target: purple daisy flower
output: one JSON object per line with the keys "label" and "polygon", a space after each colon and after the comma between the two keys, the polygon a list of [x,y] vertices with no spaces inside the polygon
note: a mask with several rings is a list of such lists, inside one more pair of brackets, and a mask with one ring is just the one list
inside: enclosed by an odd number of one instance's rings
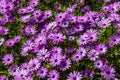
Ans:
{"label": "purple daisy flower", "polygon": [[61,24],[62,27],[68,27],[69,26],[69,22],[67,20],[63,20]]}
{"label": "purple daisy flower", "polygon": [[88,19],[87,18],[86,16],[78,16],[77,18],[77,22],[80,23],[86,23]]}
{"label": "purple daisy flower", "polygon": [[66,38],[66,36],[61,33],[58,33],[54,34],[53,40],[52,38],[54,44],[57,44],[64,41]]}
{"label": "purple daisy flower", "polygon": [[20,55],[21,54],[23,56],[27,56],[28,54],[29,48],[28,47],[24,47],[21,51]]}
{"label": "purple daisy flower", "polygon": [[87,50],[81,47],[79,47],[79,48],[76,53],[76,55],[75,53],[72,57],[73,60],[78,62],[78,61],[82,60],[82,58],[86,55],[87,51]]}
{"label": "purple daisy flower", "polygon": [[105,44],[99,44],[97,45],[95,50],[99,53],[101,54],[105,54],[106,53],[108,48],[107,47]]}
{"label": "purple daisy flower", "polygon": [[35,38],[34,42],[36,43],[34,44],[45,45],[47,44],[47,38],[45,34],[43,34],[45,35],[41,34],[36,37],[38,38]]}
{"label": "purple daisy flower", "polygon": [[36,70],[40,67],[41,63],[37,58],[32,58],[34,59],[30,59],[29,63],[28,63],[30,71],[31,70]]}
{"label": "purple daisy flower", "polygon": [[34,80],[33,77],[29,76],[28,76],[23,79],[25,80]]}
{"label": "purple daisy flower", "polygon": [[64,71],[70,68],[71,66],[71,61],[68,59],[63,59],[60,64],[59,66],[60,70]]}
{"label": "purple daisy flower", "polygon": [[28,11],[24,8],[20,8],[20,10],[19,8],[17,13],[20,14],[24,14]]}
{"label": "purple daisy flower", "polygon": [[26,13],[29,13],[34,11],[34,7],[31,6],[27,6],[26,9]]}
{"label": "purple daisy flower", "polygon": [[31,40],[27,40],[23,45],[22,48],[23,46],[23,51],[25,47],[25,52],[26,50],[29,51],[30,51],[34,45],[32,41]]}
{"label": "purple daisy flower", "polygon": [[32,15],[36,18],[40,17],[42,15],[42,11],[39,9],[37,10],[35,10]]}
{"label": "purple daisy flower", "polygon": [[103,12],[109,12],[110,8],[109,10],[109,6],[103,6],[102,9]]}
{"label": "purple daisy flower", "polygon": [[88,36],[88,40],[89,42],[93,42],[97,41],[98,37],[97,35],[97,31],[93,29],[89,29],[91,30],[87,30],[85,34]]}
{"label": "purple daisy flower", "polygon": [[12,54],[7,54],[5,55],[4,55],[2,59],[2,63],[5,65],[9,65],[13,62],[14,58]]}
{"label": "purple daisy flower", "polygon": [[75,48],[73,47],[68,47],[66,51],[67,54],[71,53],[75,51]]}
{"label": "purple daisy flower", "polygon": [[109,27],[111,24],[111,20],[107,19],[102,19],[101,21],[97,22],[98,27],[103,28]]}
{"label": "purple daisy flower", "polygon": [[49,53],[47,49],[43,48],[44,49],[39,50],[37,54],[37,58],[43,61],[47,60],[45,59],[48,58],[50,54]]}
{"label": "purple daisy flower", "polygon": [[29,2],[29,6],[34,7],[38,5],[39,1],[40,0],[32,0]]}
{"label": "purple daisy flower", "polygon": [[53,54],[50,58],[49,60],[51,65],[53,66],[57,66],[60,65],[61,60],[62,62],[63,56],[60,54]]}
{"label": "purple daisy flower", "polygon": [[81,59],[82,61],[82,57],[83,58],[81,54],[77,53],[73,55],[72,58],[74,61],[79,62]]}
{"label": "purple daisy flower", "polygon": [[80,46],[76,52],[77,53],[81,54],[83,58],[86,54],[87,52],[87,50],[85,48],[81,47]]}
{"label": "purple daisy flower", "polygon": [[18,78],[22,78],[22,79],[26,77],[28,75],[28,71],[26,70],[21,69],[17,69],[17,70],[14,75],[18,77]]}
{"label": "purple daisy flower", "polygon": [[[52,35],[50,34],[48,38],[51,39],[51,41],[54,43],[52,44],[57,44],[64,41],[66,38],[66,36],[61,33],[55,33]],[[49,38],[49,37],[50,37],[51,38]]]}
{"label": "purple daisy flower", "polygon": [[30,21],[31,15],[27,15],[20,17],[21,22],[26,23]]}
{"label": "purple daisy flower", "polygon": [[87,70],[89,69],[85,70],[85,75],[89,77],[90,79],[91,80],[92,80],[94,73],[92,70]]}
{"label": "purple daisy flower", "polygon": [[119,22],[120,18],[119,20],[120,15],[116,14],[117,13],[113,13],[111,14],[110,14],[108,18],[112,21],[116,23]]}
{"label": "purple daisy flower", "polygon": [[83,12],[87,12],[91,10],[92,9],[88,6],[84,6],[81,10]]}
{"label": "purple daisy flower", "polygon": [[0,78],[0,80],[8,80],[8,77],[5,75],[1,75]]}
{"label": "purple daisy flower", "polygon": [[22,77],[14,76],[14,80],[23,80],[23,78]]}
{"label": "purple daisy flower", "polygon": [[69,22],[72,23],[76,23],[76,19],[77,17],[73,15],[71,15],[68,19]]}
{"label": "purple daisy flower", "polygon": [[29,71],[29,67],[28,63],[25,62],[20,65],[20,69],[26,70]]}
{"label": "purple daisy flower", "polygon": [[15,43],[16,43],[20,41],[21,40],[21,36],[16,36],[14,37]]}
{"label": "purple daisy flower", "polygon": [[13,65],[15,66],[11,66],[9,69],[9,73],[10,75],[14,75],[19,67],[17,66],[19,65]]}
{"label": "purple daisy flower", "polygon": [[22,34],[26,36],[33,35],[37,32],[36,31],[34,25],[28,24],[30,25],[28,25],[22,29]]}
{"label": "purple daisy flower", "polygon": [[57,22],[60,21],[61,21],[65,18],[66,14],[67,13],[58,13],[55,17],[55,18]]}
{"label": "purple daisy flower", "polygon": [[78,40],[79,45],[84,45],[88,43],[88,35],[84,34],[80,36]]}
{"label": "purple daisy flower", "polygon": [[48,69],[43,66],[42,66],[37,70],[36,75],[40,78],[45,78],[46,77],[48,73]]}
{"label": "purple daisy flower", "polygon": [[76,24],[74,27],[74,29],[76,32],[83,31],[84,28],[82,24]]}
{"label": "purple daisy flower", "polygon": [[46,19],[51,17],[52,15],[52,11],[50,10],[48,10],[44,12],[44,17],[42,18]]}
{"label": "purple daisy flower", "polygon": [[46,80],[59,80],[60,75],[59,74],[57,70],[51,70],[48,75],[48,79]]}
{"label": "purple daisy flower", "polygon": [[9,30],[8,28],[1,26],[0,27],[0,34],[3,35],[7,35]]}
{"label": "purple daisy flower", "polygon": [[6,47],[12,47],[15,43],[16,42],[12,39],[10,39],[6,41]]}
{"label": "purple daisy flower", "polygon": [[87,55],[89,59],[95,61],[98,57],[99,59],[99,53],[94,50],[91,50],[88,55]]}
{"label": "purple daisy flower", "polygon": [[80,72],[74,71],[75,72],[70,72],[68,76],[67,75],[67,80],[81,80],[82,78],[82,74],[81,76]]}
{"label": "purple daisy flower", "polygon": [[94,62],[94,66],[99,69],[102,69],[105,63],[103,60],[97,60]]}
{"label": "purple daisy flower", "polygon": [[68,40],[71,41],[75,40],[75,37],[73,36],[69,36]]}
{"label": "purple daisy flower", "polygon": [[15,5],[14,4],[10,2],[10,3],[7,4],[6,9],[10,11],[14,11],[15,7]]}
{"label": "purple daisy flower", "polygon": [[116,72],[114,68],[110,66],[104,66],[102,69],[101,75],[107,80],[110,80],[115,78],[115,72]]}
{"label": "purple daisy flower", "polygon": [[54,20],[53,22],[48,23],[45,27],[47,31],[52,30],[57,26],[57,24]]}
{"label": "purple daisy flower", "polygon": [[52,55],[57,54],[61,54],[62,52],[62,48],[60,47],[54,46],[56,47],[52,47],[51,51],[50,49],[50,54],[54,54]]}
{"label": "purple daisy flower", "polygon": [[112,47],[115,45],[118,45],[120,43],[120,39],[119,36],[115,35],[112,35],[109,40],[109,46]]}
{"label": "purple daisy flower", "polygon": [[61,8],[61,4],[55,4],[54,8],[57,10],[60,10]]}

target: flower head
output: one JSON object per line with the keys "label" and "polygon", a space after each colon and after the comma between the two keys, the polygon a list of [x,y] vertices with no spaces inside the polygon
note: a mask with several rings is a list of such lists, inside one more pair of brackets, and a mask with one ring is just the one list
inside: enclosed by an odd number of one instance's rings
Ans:
{"label": "flower head", "polygon": [[82,78],[82,74],[81,76],[80,72],[74,71],[72,72],[70,72],[67,78],[67,80],[81,80]]}
{"label": "flower head", "polygon": [[14,58],[12,54],[9,53],[9,54],[4,55],[2,59],[2,63],[5,65],[9,65],[13,62]]}
{"label": "flower head", "polygon": [[59,74],[57,70],[51,70],[48,75],[48,79],[46,80],[59,80],[60,75]]}

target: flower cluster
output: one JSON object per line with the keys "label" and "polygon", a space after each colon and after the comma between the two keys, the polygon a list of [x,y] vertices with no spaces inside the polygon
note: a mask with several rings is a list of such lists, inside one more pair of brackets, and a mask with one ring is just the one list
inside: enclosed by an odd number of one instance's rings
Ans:
{"label": "flower cluster", "polygon": [[[106,57],[114,47],[120,45],[120,31],[119,33],[120,25],[120,17],[119,13],[120,7],[120,2],[117,0],[96,0],[94,1],[104,5],[100,6],[100,11],[96,11],[92,9],[87,0],[86,1],[82,0],[75,0],[74,3],[68,6],[64,9],[62,8],[62,4],[58,3],[54,5],[54,9],[49,9],[45,8],[45,10],[40,8],[42,1],[38,0],[29,0],[31,1],[23,0],[0,0],[0,37],[1,35],[0,42],[0,46],[4,48],[1,52],[3,52],[3,55],[0,55],[2,63],[0,63],[0,67],[5,67],[6,70],[0,71],[0,80],[37,80],[41,79],[50,80],[83,80],[81,79],[88,80],[86,79],[95,80],[102,80],[102,78],[109,80],[117,80],[120,78],[117,74],[116,66],[110,64]],[[108,34],[104,33],[112,27],[112,31]],[[53,5],[50,2],[45,0],[44,3]],[[101,38],[102,34],[104,37]],[[92,1],[89,2],[93,3]],[[43,5],[46,6],[48,5]]]}

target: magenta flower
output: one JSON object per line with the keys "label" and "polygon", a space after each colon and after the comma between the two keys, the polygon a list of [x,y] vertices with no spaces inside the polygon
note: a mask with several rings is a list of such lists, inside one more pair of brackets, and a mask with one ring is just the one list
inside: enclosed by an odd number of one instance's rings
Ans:
{"label": "magenta flower", "polygon": [[60,63],[59,67],[60,69],[60,70],[64,71],[70,68],[71,66],[71,61],[68,59],[63,59]]}
{"label": "magenta flower", "polygon": [[115,77],[115,69],[113,67],[109,66],[104,66],[102,70],[101,74],[104,78],[108,80],[116,78]]}
{"label": "magenta flower", "polygon": [[59,80],[60,75],[59,74],[57,70],[51,70],[48,75],[48,79],[46,80]]}
{"label": "magenta flower", "polygon": [[36,74],[37,73],[36,75],[40,78],[45,78],[46,77],[48,73],[48,69],[42,66],[37,70]]}
{"label": "magenta flower", "polygon": [[0,75],[0,80],[8,80],[7,76],[5,75]]}
{"label": "magenta flower", "polygon": [[40,67],[41,63],[37,58],[32,58],[34,59],[30,59],[29,63],[28,63],[30,71],[31,70],[36,70]]}
{"label": "magenta flower", "polygon": [[72,73],[71,71],[68,75],[67,80],[81,80],[82,78],[82,74],[81,76],[80,72],[74,71]]}
{"label": "magenta flower", "polygon": [[56,66],[60,65],[61,60],[62,62],[63,56],[60,54],[56,54],[52,55],[50,59],[49,58],[50,63],[52,66]]}
{"label": "magenta flower", "polygon": [[2,59],[2,63],[5,65],[9,65],[13,62],[14,58],[12,54],[7,54],[5,55],[4,55]]}

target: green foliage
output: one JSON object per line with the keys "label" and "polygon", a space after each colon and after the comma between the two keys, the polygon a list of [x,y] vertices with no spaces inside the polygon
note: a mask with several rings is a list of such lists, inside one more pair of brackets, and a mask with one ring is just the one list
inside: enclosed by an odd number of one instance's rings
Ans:
{"label": "green foliage", "polygon": [[[20,54],[21,49],[22,45],[28,38],[22,37],[21,41],[11,48],[7,48],[5,47],[5,43],[1,46],[0,47],[0,60],[4,54],[5,55],[6,53],[10,53],[14,54],[15,59],[13,64],[12,65],[16,64],[20,64],[28,60],[31,56],[33,57],[34,55],[28,55],[26,59],[26,57],[22,57]],[[54,20],[54,16],[56,15],[56,11],[54,7],[56,3],[57,4],[60,3],[61,5],[62,11],[65,11],[66,8],[76,2],[73,1],[75,0],[40,0],[40,2],[38,6],[36,8],[43,10],[43,11],[48,10],[48,9],[53,11],[53,16],[50,20],[50,21]],[[111,65],[116,69],[117,77],[120,78],[120,45],[113,47],[112,49],[108,50],[107,54],[103,56],[100,57],[105,58],[106,58]],[[67,76],[69,72],[75,70],[81,71],[86,69],[90,69],[95,71],[96,73],[100,71],[96,69],[95,69],[93,65],[93,62],[87,59],[87,57],[85,57],[81,62],[77,63],[78,62],[73,62],[72,67],[68,70],[64,72],[59,72],[61,73],[60,77],[61,76],[60,80],[65,80],[66,78],[66,74]],[[17,35],[21,35],[21,30],[25,25],[18,20],[20,19],[16,19],[15,22],[4,25],[10,29],[8,36],[0,36],[0,37],[4,37],[5,39],[6,40],[10,38],[12,38]],[[80,6],[76,9],[75,14],[78,15],[83,15],[83,14],[80,10],[82,6],[88,5],[90,6],[92,10],[99,11],[101,11],[101,7],[108,4],[104,3],[98,3],[98,1],[96,0],[85,0],[87,1],[83,4],[77,4]],[[102,30],[102,33],[99,37],[99,39],[97,43],[108,43],[109,37],[113,34],[117,33],[116,32],[113,26],[111,26],[107,28]],[[2,74],[6,74],[10,77],[8,73],[8,70],[9,66],[5,67],[2,64],[1,59],[0,62],[0,75]],[[64,48],[70,45],[75,45],[73,46],[78,47],[77,43],[73,42],[75,41],[71,42],[66,41],[63,43],[59,45],[62,46]],[[95,74],[96,77],[92,80],[105,80],[99,75],[101,74]],[[42,64],[45,65],[48,69],[52,69],[52,67],[47,63]],[[21,6],[19,7],[23,7],[27,5],[27,1],[26,3],[22,3],[20,4]],[[32,76],[36,79],[34,80],[40,80],[39,78],[34,75]],[[85,76],[83,80],[90,80],[86,77]],[[16,16],[20,16],[19,15],[15,13]],[[52,44],[51,46],[53,46]],[[42,78],[41,80],[43,80]]]}

